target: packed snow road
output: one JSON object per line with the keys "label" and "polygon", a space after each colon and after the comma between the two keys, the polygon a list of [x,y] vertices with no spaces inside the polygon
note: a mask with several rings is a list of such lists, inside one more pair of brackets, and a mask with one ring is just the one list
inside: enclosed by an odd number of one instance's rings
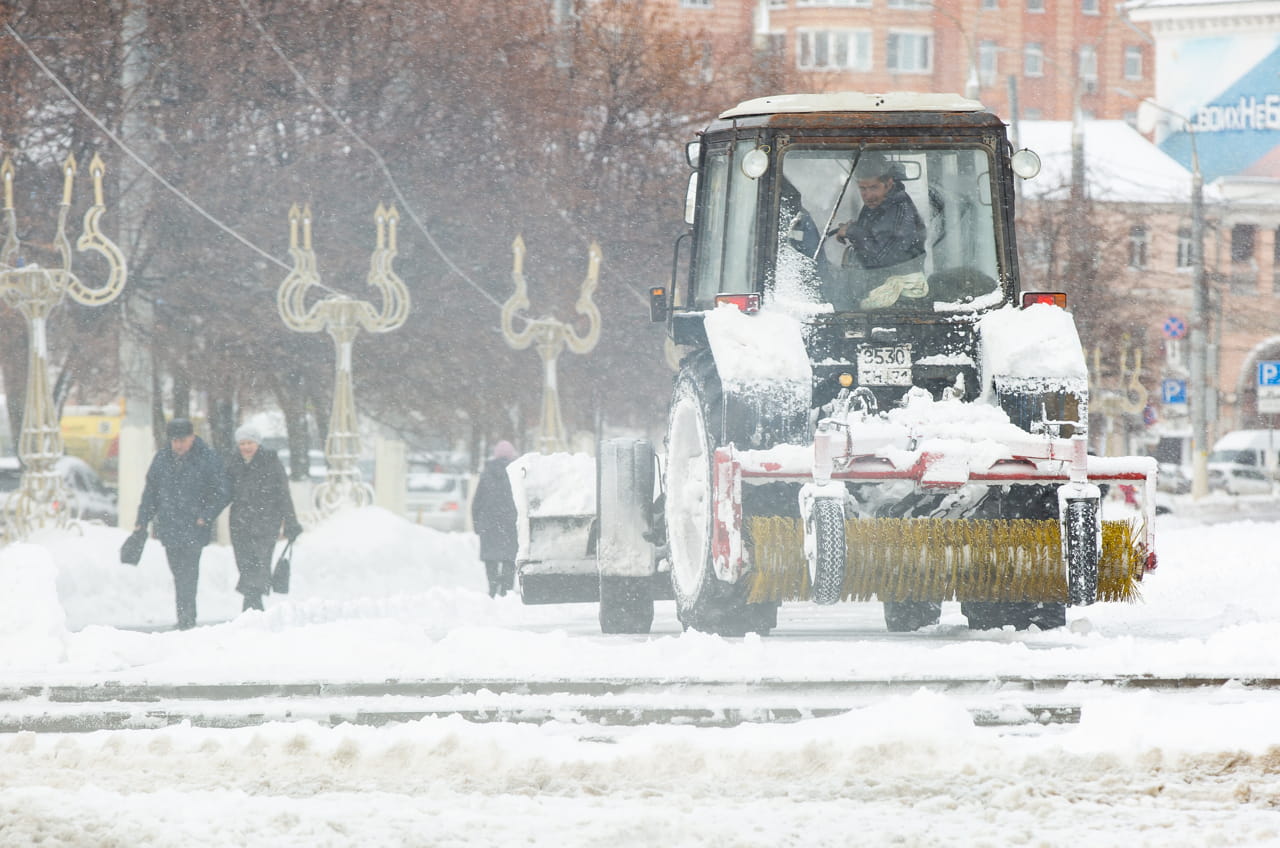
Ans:
{"label": "packed snow road", "polygon": [[352,725],[373,726],[455,716],[474,723],[557,723],[605,728],[668,724],[696,727],[730,727],[745,723],[788,723],[841,715],[922,691],[944,694],[967,710],[976,726],[1026,733],[1057,724],[1079,723],[1085,705],[1137,691],[1156,694],[1170,702],[1236,703],[1248,700],[1270,705],[1280,715],[1280,679],[1160,678],[1144,675],[1103,678],[1047,677],[943,678],[880,680],[759,680],[748,683],[707,680],[558,680],[389,681],[384,683],[121,685],[104,684],[87,687],[32,687],[22,690],[0,690],[0,733],[27,731],[60,732],[158,728],[182,724],[206,728],[238,728],[278,722],[312,722],[324,726]]}
{"label": "packed snow road", "polygon": [[[956,605],[946,605],[941,623],[914,634],[887,634],[878,605],[785,606],[774,636],[733,639],[679,632],[670,603],[660,604],[651,637],[602,637],[591,606],[525,607],[514,597],[488,599],[472,536],[427,531],[370,508],[305,532],[295,551],[294,593],[241,616],[229,550],[211,546],[202,563],[199,628],[170,632],[173,593],[161,551],[150,546],[136,570],[114,561],[124,532],[100,529],[0,549],[0,690],[0,716],[14,721],[0,737],[0,846],[393,846],[530,844],[720,846],[936,845],[1159,846],[1280,845],[1280,654],[1280,558],[1274,523],[1254,520],[1207,522],[1176,513],[1157,525],[1162,565],[1144,581],[1142,602],[1070,610],[1067,628],[1047,632],[969,631]],[[93,733],[56,723],[79,714],[118,716]],[[224,688],[254,697],[227,701],[213,695]],[[108,700],[73,700],[89,691]]]}

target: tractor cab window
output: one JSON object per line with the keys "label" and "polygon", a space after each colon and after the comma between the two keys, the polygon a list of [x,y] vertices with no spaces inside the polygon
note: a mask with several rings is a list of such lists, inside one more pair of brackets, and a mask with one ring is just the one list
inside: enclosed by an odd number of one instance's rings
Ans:
{"label": "tractor cab window", "polygon": [[985,149],[846,147],[793,145],[784,151],[777,186],[778,232],[773,295],[777,300],[837,311],[907,310],[948,312],[981,308],[1001,303],[990,159]]}
{"label": "tractor cab window", "polygon": [[735,144],[708,149],[699,187],[701,209],[697,219],[697,253],[694,263],[693,286],[693,304],[695,308],[709,308],[719,293],[743,293],[755,291],[756,259],[756,220],[761,180],[747,176],[740,166],[742,157],[756,148],[756,140],[744,140]]}

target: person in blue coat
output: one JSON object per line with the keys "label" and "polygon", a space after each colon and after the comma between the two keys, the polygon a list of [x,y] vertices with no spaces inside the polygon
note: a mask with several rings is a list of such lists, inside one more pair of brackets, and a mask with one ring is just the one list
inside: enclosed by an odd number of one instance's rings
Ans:
{"label": "person in blue coat", "polygon": [[147,473],[145,486],[138,512],[136,529],[143,530],[154,520],[154,534],[164,546],[174,581],[177,627],[184,630],[196,626],[196,599],[201,551],[211,540],[215,521],[230,500],[230,486],[223,461],[212,448],[196,435],[191,420],[177,417],[168,424],[166,432],[170,445],[156,454]]}

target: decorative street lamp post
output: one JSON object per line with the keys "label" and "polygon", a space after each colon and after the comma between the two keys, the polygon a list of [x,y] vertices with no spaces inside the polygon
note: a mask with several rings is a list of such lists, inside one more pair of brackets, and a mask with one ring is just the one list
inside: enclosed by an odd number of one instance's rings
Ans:
{"label": "decorative street lamp post", "polygon": [[514,261],[513,276],[515,291],[502,308],[502,331],[509,345],[516,349],[524,349],[534,343],[543,363],[544,379],[542,413],[537,442],[538,449],[542,454],[568,450],[565,427],[561,416],[557,386],[556,360],[566,346],[575,354],[587,354],[598,342],[601,319],[600,312],[591,298],[598,281],[599,266],[602,256],[598,243],[590,244],[588,271],[575,307],[578,314],[588,317],[588,327],[585,334],[579,336],[572,325],[550,317],[526,319],[527,325],[519,333],[514,330],[515,315],[530,306],[523,269],[525,245],[521,236],[517,236],[513,244]]}
{"label": "decorative street lamp post", "polygon": [[6,233],[0,252],[0,295],[26,319],[28,335],[28,375],[18,453],[24,469],[19,488],[4,503],[10,539],[23,539],[39,528],[66,526],[78,513],[56,467],[64,451],[59,419],[48,380],[47,324],[50,313],[68,295],[85,306],[101,306],[114,300],[124,287],[127,275],[125,258],[115,244],[100,232],[98,222],[104,211],[102,180],[105,165],[96,154],[90,164],[95,200],[84,215],[81,234],[75,245],[78,252],[94,251],[108,262],[108,277],[102,286],[88,286],[72,270],[72,252],[66,229],[76,167],[74,157],[68,156],[63,165],[63,192],[58,211],[53,247],[59,255],[59,267],[46,268],[25,259],[18,238],[13,196],[15,167],[7,156],[0,168],[3,184]]}
{"label": "decorative street lamp post", "polygon": [[336,345],[336,373],[331,414],[325,448],[327,467],[326,480],[315,490],[314,501],[320,515],[327,516],[346,506],[364,506],[373,502],[373,491],[361,480],[358,464],[361,448],[355,409],[352,370],[352,347],[360,328],[377,333],[393,331],[405,322],[409,308],[409,292],[402,281],[391,267],[397,252],[396,231],[399,215],[394,206],[386,210],[380,203],[375,212],[377,237],[366,282],[382,295],[381,312],[368,302],[331,292],[308,307],[306,303],[311,287],[321,287],[311,240],[311,215],[309,207],[300,208],[295,204],[290,211],[290,253],[295,265],[278,290],[277,308],[286,326],[297,332],[327,331]]}

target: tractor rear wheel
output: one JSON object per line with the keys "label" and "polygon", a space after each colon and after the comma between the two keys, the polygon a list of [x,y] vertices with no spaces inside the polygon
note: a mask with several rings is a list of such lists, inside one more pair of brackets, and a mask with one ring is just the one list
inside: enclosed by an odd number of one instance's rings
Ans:
{"label": "tractor rear wheel", "polygon": [[935,625],[940,621],[941,603],[928,601],[885,601],[883,604],[886,627],[889,632],[911,632],[926,626]]}
{"label": "tractor rear wheel", "polygon": [[702,379],[688,370],[678,378],[671,405],[667,437],[667,479],[665,510],[670,552],[671,573],[678,618],[685,628],[727,636],[743,636],[747,631],[767,632],[767,618],[746,601],[748,587],[745,580],[733,584],[717,578],[712,560],[713,464],[718,432],[719,389],[713,380]]}
{"label": "tractor rear wheel", "polygon": [[[1042,630],[1064,627],[1066,623],[1065,603],[1057,602],[961,602],[961,612],[967,618],[969,627],[976,630],[997,629],[1010,626],[1017,630],[1027,630],[1033,625]],[[1008,492],[998,493],[990,504],[995,511],[991,517],[1044,520],[1058,519],[1057,487],[1033,484],[1033,486],[1010,486]]]}
{"label": "tractor rear wheel", "polygon": [[969,629],[980,630],[1001,629],[1005,626],[1011,626],[1017,630],[1027,630],[1033,625],[1042,630],[1064,627],[1066,623],[1064,605],[1060,603],[1014,602],[1007,603],[995,602],[962,602],[961,611],[967,617]]}

